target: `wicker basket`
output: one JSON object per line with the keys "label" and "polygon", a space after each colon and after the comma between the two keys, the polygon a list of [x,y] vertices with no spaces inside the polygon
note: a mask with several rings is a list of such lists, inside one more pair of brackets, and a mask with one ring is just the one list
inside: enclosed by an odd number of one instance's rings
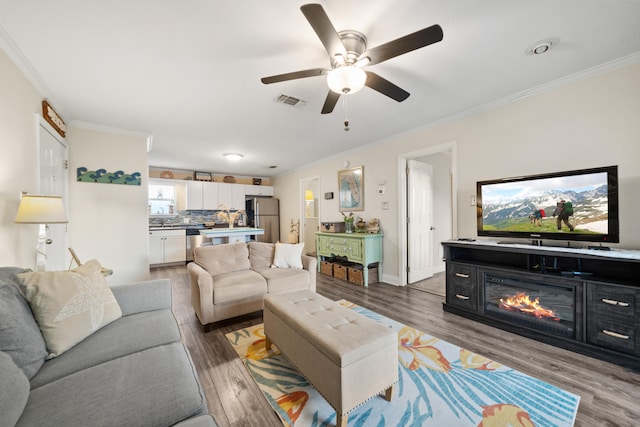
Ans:
{"label": "wicker basket", "polygon": [[[348,281],[355,284],[362,286],[364,285],[363,266],[358,264],[348,267]],[[368,284],[378,283],[378,265],[373,265],[368,267]]]}
{"label": "wicker basket", "polygon": [[335,263],[333,267],[333,276],[338,279],[344,280],[346,281],[348,276],[348,272],[347,271],[349,267],[349,266],[343,264]]}
{"label": "wicker basket", "polygon": [[321,261],[320,266],[320,271],[321,273],[329,276],[333,276],[333,269],[334,263],[327,261]]}

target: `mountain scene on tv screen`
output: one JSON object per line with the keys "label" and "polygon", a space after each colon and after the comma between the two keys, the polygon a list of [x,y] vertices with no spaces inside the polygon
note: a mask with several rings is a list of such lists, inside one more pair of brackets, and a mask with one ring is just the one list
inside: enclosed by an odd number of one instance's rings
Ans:
{"label": "mountain scene on tv screen", "polygon": [[591,234],[606,234],[608,230],[608,194],[606,184],[595,188],[583,191],[561,190],[553,190],[534,196],[504,200],[493,203],[483,203],[483,229],[486,230],[544,233],[570,232],[568,226],[563,222],[559,231],[557,225],[557,212],[554,218],[554,211],[561,200],[570,201],[572,205],[573,214],[568,217],[568,221],[574,228],[572,233]]}

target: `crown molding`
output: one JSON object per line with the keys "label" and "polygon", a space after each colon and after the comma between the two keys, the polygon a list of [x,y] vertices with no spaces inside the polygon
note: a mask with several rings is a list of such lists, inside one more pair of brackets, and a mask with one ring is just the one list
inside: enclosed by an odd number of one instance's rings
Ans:
{"label": "crown molding", "polygon": [[640,63],[640,52],[636,52],[626,56],[595,66],[586,69],[543,84],[532,88],[521,91],[467,110],[438,120],[425,126],[430,127],[436,124],[448,122],[473,115],[482,112],[486,112],[515,102],[523,99],[557,89],[572,83],[588,79],[594,77],[634,64]]}
{"label": "crown molding", "polygon": [[48,99],[51,104],[54,105],[59,112],[64,116],[64,109],[56,103],[52,96],[52,92],[42,79],[39,74],[27,59],[11,38],[2,25],[0,23],[0,47],[21,72],[28,81],[33,85],[35,89],[43,98]]}

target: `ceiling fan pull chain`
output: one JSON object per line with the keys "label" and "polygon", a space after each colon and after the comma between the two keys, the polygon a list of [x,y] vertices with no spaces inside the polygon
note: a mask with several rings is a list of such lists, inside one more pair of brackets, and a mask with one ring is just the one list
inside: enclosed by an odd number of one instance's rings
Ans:
{"label": "ceiling fan pull chain", "polygon": [[344,131],[348,131],[350,130],[349,126],[348,113],[348,107],[347,100],[348,96],[344,96],[343,99],[344,111],[345,109]]}

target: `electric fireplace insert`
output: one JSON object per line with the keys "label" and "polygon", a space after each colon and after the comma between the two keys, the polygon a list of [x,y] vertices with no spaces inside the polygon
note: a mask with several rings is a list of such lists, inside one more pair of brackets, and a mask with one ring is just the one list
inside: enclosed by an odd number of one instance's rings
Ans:
{"label": "electric fireplace insert", "polygon": [[576,325],[575,288],[570,286],[554,285],[510,277],[503,277],[499,275],[486,274],[483,286],[484,300],[484,315],[519,326],[535,329],[548,334],[571,338],[576,338]]}

